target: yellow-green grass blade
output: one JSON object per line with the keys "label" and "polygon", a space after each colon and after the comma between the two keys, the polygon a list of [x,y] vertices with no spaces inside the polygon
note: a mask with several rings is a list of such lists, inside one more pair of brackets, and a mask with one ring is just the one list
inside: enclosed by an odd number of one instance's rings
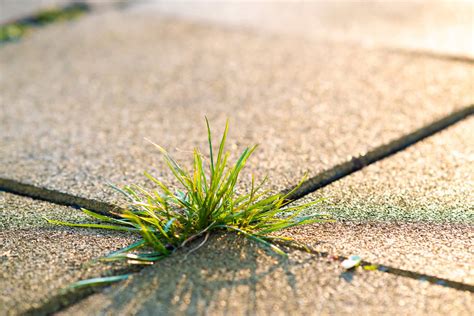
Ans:
{"label": "yellow-green grass blade", "polygon": [[236,231],[251,239],[260,243],[268,247],[276,253],[283,256],[287,256],[287,254],[281,249],[275,245],[267,241],[261,237],[255,235],[239,228],[237,227],[225,225],[220,225],[221,227]]}
{"label": "yellow-green grass blade", "polygon": [[207,125],[208,141],[209,145],[210,161],[210,165],[211,177],[214,173],[214,162],[212,144],[212,138],[211,131],[208,119],[209,118],[205,117],[206,125]]}
{"label": "yellow-green grass blade", "polygon": [[133,224],[129,222],[111,217],[111,216],[102,215],[86,209],[82,208],[81,207],[81,211],[86,214],[94,218],[104,221],[118,224],[123,225],[133,226]]}
{"label": "yellow-green grass blade", "polygon": [[146,244],[146,241],[143,239],[140,240],[128,246],[118,250],[110,253],[103,258],[106,258],[117,255],[118,254],[128,252],[132,250],[134,250],[141,247]]}
{"label": "yellow-green grass blade", "polygon": [[92,286],[104,285],[122,281],[127,279],[131,274],[126,274],[122,275],[112,276],[107,277],[103,277],[93,278],[76,282],[70,285],[69,288],[76,288]]}
{"label": "yellow-green grass blade", "polygon": [[84,223],[86,224],[78,223],[73,223],[55,220],[47,219],[46,217],[46,219],[50,224],[74,227],[92,228],[101,229],[112,230],[130,232],[136,232],[141,230],[137,228],[131,228],[123,226],[109,225],[102,224]]}

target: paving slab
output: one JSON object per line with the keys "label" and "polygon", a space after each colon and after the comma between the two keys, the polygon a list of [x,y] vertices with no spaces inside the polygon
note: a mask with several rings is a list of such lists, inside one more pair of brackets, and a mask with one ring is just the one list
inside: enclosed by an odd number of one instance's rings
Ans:
{"label": "paving slab", "polygon": [[88,15],[79,20],[42,29],[20,42],[0,49],[0,122],[2,129],[0,144],[0,176],[86,197],[115,202],[120,198],[104,186],[107,181],[120,185],[135,182],[146,185],[142,172],[147,170],[168,182],[169,176],[155,150],[143,138],[149,138],[168,149],[186,164],[194,145],[206,149],[206,134],[203,117],[207,115],[217,135],[221,132],[226,118],[230,118],[229,148],[235,153],[246,145],[261,144],[247,170],[262,175],[270,175],[270,188],[281,189],[294,184],[307,172],[311,175],[418,128],[459,108],[473,103],[474,65],[421,58],[325,42],[310,42],[290,36],[274,36],[237,29],[233,30],[161,17],[151,12],[122,11]]}
{"label": "paving slab", "polygon": [[165,14],[241,28],[246,27],[260,31],[288,34],[309,39],[328,39],[332,41],[351,42],[364,45],[406,49],[469,57],[474,58],[474,5],[469,1],[434,1],[430,0],[418,1],[193,1],[169,1],[150,0],[138,2],[137,10],[157,10]]}
{"label": "paving slab", "polygon": [[474,305],[474,294],[440,286],[417,280],[400,277],[377,271],[368,271],[358,270],[354,273],[347,273],[336,262],[300,252],[292,252],[288,259],[270,254],[260,248],[253,243],[226,236],[212,238],[204,247],[185,258],[177,255],[144,270],[139,274],[119,285],[114,286],[63,311],[60,315],[154,315],[158,314],[177,315],[346,315],[401,315],[439,315],[446,314],[469,315]]}
{"label": "paving slab", "polygon": [[110,274],[121,265],[108,265],[92,261],[110,252],[126,246],[134,240],[130,235],[97,230],[78,229],[74,228],[54,226],[46,222],[43,217],[67,221],[84,222],[88,220],[80,211],[6,193],[0,192],[0,315],[19,315],[32,308],[37,308],[59,294],[69,285],[78,280]]}
{"label": "paving slab", "polygon": [[472,193],[474,189],[474,138],[472,134],[474,127],[474,116],[465,120],[402,151],[393,156],[376,163],[323,189],[318,193],[328,197],[334,209],[334,215],[342,219],[357,220],[361,221],[366,220],[421,221],[443,223],[467,223],[472,224],[474,220],[474,214]]}
{"label": "paving slab", "polygon": [[309,196],[308,200],[323,196],[328,199],[327,204],[319,206],[319,211],[329,212],[339,221],[333,225],[319,225],[297,228],[288,233],[304,242],[313,244],[317,250],[346,255],[358,254],[369,261],[467,283],[474,284],[474,201],[472,195],[474,191],[474,138],[472,134],[474,123],[474,117],[457,124],[391,157],[376,163],[352,175],[338,181]]}

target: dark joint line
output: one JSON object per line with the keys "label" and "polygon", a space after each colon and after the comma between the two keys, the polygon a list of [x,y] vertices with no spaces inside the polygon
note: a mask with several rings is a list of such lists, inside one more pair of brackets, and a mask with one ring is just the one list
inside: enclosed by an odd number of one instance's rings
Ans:
{"label": "dark joint line", "polygon": [[82,15],[91,11],[91,6],[85,2],[76,2],[60,7],[54,7],[40,11],[35,14],[12,21],[0,24],[0,45],[18,41],[26,35],[29,31],[51,24],[61,21],[72,20]]}
{"label": "dark joint line", "polygon": [[[389,143],[378,147],[359,157],[354,157],[350,160],[335,166],[318,174],[302,183],[301,186],[288,196],[288,200],[295,201],[315,191],[355,172],[360,170],[369,165],[392,155],[448,127],[474,114],[474,105],[470,105],[443,118]],[[78,208],[84,208],[101,214],[108,215],[115,211],[119,211],[121,208],[115,205],[92,199],[85,198],[54,190],[23,183],[15,180],[0,177],[0,191],[3,191],[53,203]],[[283,193],[292,191],[294,187],[283,190]]]}
{"label": "dark joint line", "polygon": [[392,52],[396,54],[407,55],[411,57],[432,58],[430,59],[444,60],[452,62],[457,62],[470,64],[474,64],[474,57],[470,57],[469,55],[458,55],[446,53],[440,53],[432,51],[426,50],[412,50],[400,48],[386,48],[385,51]]}
{"label": "dark joint line", "polygon": [[[423,282],[428,282],[432,284],[452,288],[458,290],[466,291],[474,293],[474,285],[467,284],[451,280],[430,275],[402,269],[397,268],[385,265],[371,263],[367,261],[361,261],[359,265],[361,268],[368,267],[374,267],[374,271],[378,271],[395,275],[409,278]],[[314,249],[304,246],[287,244],[288,248],[309,253],[322,258],[326,258],[331,256],[329,253],[325,252],[318,251]],[[347,259],[347,257],[341,256],[335,256],[335,260],[341,262]],[[355,268],[347,270],[350,271],[355,271]],[[363,270],[369,272],[372,270]]]}
{"label": "dark joint line", "polygon": [[109,215],[120,210],[120,207],[100,201],[81,197],[59,191],[36,186],[9,179],[0,178],[0,191],[4,191],[10,193],[35,199],[79,209],[84,208],[103,215]]}
{"label": "dark joint line", "polygon": [[[474,105],[470,105],[430,124],[390,142],[388,144],[382,145],[358,157],[354,157],[350,160],[335,166],[318,174],[302,183],[301,186],[288,196],[288,201],[295,201],[317,190],[353,173],[362,169],[367,166],[392,155],[438,132],[474,114]],[[282,191],[285,193],[292,191],[295,187]]]}
{"label": "dark joint line", "polygon": [[[320,173],[306,181],[287,198],[291,201],[295,201],[331,183],[362,169],[371,164],[394,154],[474,114],[474,105],[470,105],[443,118],[389,143],[378,147],[370,151],[366,154],[352,159]],[[0,177],[0,190],[11,193],[57,204],[78,208],[84,208],[102,214],[108,215],[121,209],[121,208],[112,204],[85,198],[54,190],[43,188],[13,180]],[[378,271],[427,282],[438,285],[474,293],[474,286],[442,278],[383,265],[376,265],[363,261],[360,266],[376,266]],[[28,311],[26,314],[46,314],[63,309],[68,306],[83,299],[92,294],[97,293],[98,289],[86,289],[61,294],[39,308]],[[296,250],[305,251],[320,257],[328,257],[327,253],[305,248],[292,246]],[[342,261],[347,258],[338,256],[338,260]],[[283,192],[290,192],[293,188],[289,188]],[[63,299],[68,296],[68,300]]]}

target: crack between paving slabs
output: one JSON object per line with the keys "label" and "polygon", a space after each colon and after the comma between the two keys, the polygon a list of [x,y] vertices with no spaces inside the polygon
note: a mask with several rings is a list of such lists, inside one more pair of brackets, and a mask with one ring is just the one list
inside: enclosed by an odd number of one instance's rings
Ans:
{"label": "crack between paving slabs", "polygon": [[[109,286],[97,286],[95,287],[89,287],[67,290],[51,298],[40,307],[31,309],[25,312],[24,315],[48,315],[62,310],[90,296],[99,292]],[[457,290],[466,291],[474,293],[474,286],[460,282],[455,281],[430,275],[383,265],[374,264],[367,261],[361,261],[359,266],[363,268],[367,266],[376,267],[375,271],[387,273],[398,276],[405,277],[420,281],[423,281]],[[317,257],[326,258],[331,255],[326,252],[321,252],[304,246],[294,245],[286,245],[288,248],[309,253]],[[122,269],[119,273],[137,273],[145,267],[134,266],[136,267]],[[337,255],[336,259],[339,263],[348,258],[346,257]],[[351,272],[355,271],[355,267],[346,271]]]}
{"label": "crack between paving slabs", "polygon": [[458,62],[470,64],[474,64],[474,58],[467,55],[463,55],[444,53],[440,53],[432,51],[419,49],[415,49],[393,48],[386,48],[384,50],[390,53],[400,54],[401,55],[405,55],[413,57],[428,58],[440,60],[444,60],[454,62]]}
{"label": "crack between paving slabs", "polygon": [[132,0],[124,0],[116,2],[112,1],[110,4],[102,3],[91,3],[79,0],[68,4],[40,8],[36,13],[13,19],[0,23],[0,47],[4,45],[22,40],[25,34],[32,30],[36,30],[49,25],[66,20],[67,21],[75,19],[83,15],[88,14],[94,11],[100,11],[97,6],[100,6],[102,10],[106,8],[126,9],[134,3]]}
{"label": "crack between paving slabs", "polygon": [[[358,266],[363,267],[375,267],[374,271],[378,271],[409,278],[421,281],[425,281],[434,284],[455,289],[457,290],[468,291],[474,294],[474,285],[472,285],[443,278],[438,277],[413,271],[401,269],[385,265],[376,264],[366,261],[362,260]],[[288,244],[287,247],[291,249],[299,250],[305,252],[324,258],[331,256],[328,252],[322,252],[311,248],[304,245],[294,245]],[[349,258],[342,256],[338,256],[334,258],[341,263],[343,261]],[[347,270],[348,271],[354,271],[354,268]]]}
{"label": "crack between paving slabs", "polygon": [[91,6],[86,2],[78,2],[80,1],[57,7],[41,8],[36,13],[16,19],[4,22],[0,24],[0,46],[3,45],[21,40],[29,31],[62,21],[67,20],[72,20],[91,11]]}
{"label": "crack between paving slabs", "polygon": [[[467,55],[463,55],[444,53],[438,53],[433,51],[418,49],[409,49],[397,47],[387,47],[385,48],[381,47],[382,50],[394,53],[417,57],[424,57],[442,60],[472,64],[474,64],[474,58]],[[0,45],[13,41],[19,40],[22,36],[23,30],[18,37],[9,38],[7,29],[9,26],[38,28],[57,21],[53,21],[41,22],[41,13],[45,11],[38,12],[40,13],[13,20],[0,24],[0,28],[4,27],[5,28],[4,32],[6,36],[5,40],[0,40]],[[81,14],[90,13],[94,8],[85,1],[78,1],[71,4],[63,6],[56,10],[60,15],[72,10],[77,10],[81,12]],[[126,0],[117,2],[114,6],[119,9],[125,9],[135,4],[130,0]]]}
{"label": "crack between paving slabs", "polygon": [[[23,313],[22,315],[29,315],[33,316],[44,315],[50,315],[56,312],[58,312],[72,305],[81,301],[94,294],[99,293],[110,285],[104,285],[100,286],[87,287],[73,288],[66,288],[60,291],[60,293],[52,297],[45,302],[41,306],[34,308],[32,308]],[[137,266],[130,266],[130,267],[119,269],[113,270],[112,273],[120,274],[137,273],[143,269],[143,267]]]}
{"label": "crack between paving slabs", "polygon": [[[48,315],[62,310],[94,294],[98,293],[108,286],[99,286],[95,287],[88,287],[70,290],[65,291],[52,298],[38,308],[31,309],[25,312],[24,315]],[[360,266],[362,268],[367,266],[376,267],[376,271],[388,273],[394,275],[411,278],[419,281],[423,281],[442,286],[458,290],[467,291],[474,293],[474,286],[467,284],[416,272],[392,267],[384,265],[379,265],[371,263],[367,261],[361,261]],[[325,258],[329,256],[329,253],[317,251],[303,246],[287,245],[287,247],[295,250],[307,252],[318,257]],[[348,258],[343,256],[337,256],[336,261],[341,262]],[[120,273],[130,273],[132,269],[122,269]],[[135,267],[133,272],[138,272],[144,267]],[[356,270],[352,268],[346,272],[352,272]]]}
{"label": "crack between paving slabs", "polygon": [[[392,155],[474,114],[474,105],[469,105],[415,131],[383,145],[379,146],[363,155],[351,159],[326,170],[303,182],[300,187],[287,197],[289,201],[293,202],[313,192],[342,178],[362,169],[367,166]],[[0,177],[0,190],[18,195],[24,196],[61,205],[69,206],[75,208],[85,208],[103,215],[108,215],[121,209],[119,206],[62,192],[57,190],[41,187],[6,178]],[[291,191],[296,187],[291,187],[281,192],[286,193]]]}
{"label": "crack between paving slabs", "polygon": [[[331,183],[362,169],[367,166],[392,155],[415,144],[416,143],[443,130],[456,123],[474,114],[474,104],[471,104],[442,118],[388,143],[377,147],[363,155],[358,157],[354,157],[350,160],[326,170],[307,180],[296,190],[287,199],[293,201],[297,200]],[[282,192],[289,192],[296,187],[293,187]]]}
{"label": "crack between paving slabs", "polygon": [[[469,105],[413,132],[403,136],[387,144],[379,146],[365,154],[335,166],[307,180],[288,197],[288,201],[293,202],[331,183],[362,169],[367,166],[394,154],[474,114],[474,105]],[[53,203],[78,208],[85,208],[98,213],[110,215],[110,213],[122,209],[119,207],[108,203],[76,196],[58,191],[35,186],[17,181],[0,177],[0,191],[7,192]],[[26,312],[27,315],[49,314],[63,309],[99,291],[104,287],[95,288],[77,289],[63,292],[52,298],[38,308],[32,309]],[[360,266],[376,266],[378,271],[427,282],[459,290],[468,291],[474,293],[474,286],[467,284],[433,276],[416,272],[383,265],[373,264],[363,260]],[[330,254],[305,247],[292,245],[288,248],[308,252],[319,257],[326,257]],[[136,267],[127,271],[137,272],[142,269]],[[337,256],[337,260],[341,261],[348,258],[341,256]],[[282,191],[289,192],[292,188]]]}
{"label": "crack between paving slabs", "polygon": [[11,193],[60,205],[68,206],[77,209],[84,208],[103,215],[110,215],[120,210],[121,208],[115,205],[100,201],[77,196],[59,191],[33,185],[10,179],[2,178],[0,176],[0,191]]}

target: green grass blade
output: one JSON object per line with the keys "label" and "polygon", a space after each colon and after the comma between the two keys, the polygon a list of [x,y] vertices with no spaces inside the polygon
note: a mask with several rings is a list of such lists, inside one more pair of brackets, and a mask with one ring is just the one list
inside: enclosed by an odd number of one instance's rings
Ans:
{"label": "green grass blade", "polygon": [[128,199],[131,201],[134,201],[134,199],[130,194],[114,185],[110,183],[107,183],[107,185],[116,191],[123,195]]}
{"label": "green grass blade", "polygon": [[76,223],[72,223],[55,220],[47,219],[46,217],[46,219],[50,224],[74,227],[92,228],[101,229],[112,230],[130,232],[135,232],[140,231],[140,229],[121,226],[112,225],[98,224],[87,223],[85,224]]}
{"label": "green grass blade", "polygon": [[122,281],[127,279],[131,274],[125,274],[123,275],[111,276],[107,277],[103,277],[93,278],[76,282],[70,285],[69,288],[79,288],[83,287],[96,286],[109,284]]}
{"label": "green grass blade", "polygon": [[217,160],[217,164],[220,164],[222,160],[226,140],[229,126],[229,121],[227,118],[223,135],[220,142],[218,155]]}
{"label": "green grass blade", "polygon": [[[229,120],[227,120],[219,143],[214,146],[209,120],[205,117],[210,160],[203,156],[197,147],[193,152],[191,169],[184,168],[162,147],[148,140],[157,148],[179,187],[169,187],[145,171],[145,175],[155,188],[142,187],[138,185],[128,185],[120,189],[112,185],[111,187],[123,195],[130,201],[130,205],[118,214],[98,214],[88,210],[82,211],[100,223],[71,223],[55,220],[48,220],[49,223],[74,227],[95,228],[131,232],[140,234],[142,239],[124,248],[111,253],[101,260],[109,261],[124,260],[131,264],[150,264],[167,256],[204,233],[208,234],[216,230],[232,231],[251,239],[281,255],[285,255],[284,251],[275,245],[272,241],[291,242],[291,238],[271,235],[272,233],[295,226],[321,222],[328,222],[332,220],[329,215],[319,214],[300,216],[302,210],[319,202],[315,201],[306,204],[289,207],[287,197],[302,185],[305,178],[291,191],[285,194],[273,194],[263,188],[267,178],[258,184],[252,175],[250,191],[245,193],[240,192],[239,180],[247,162],[258,146],[250,146],[244,149],[233,163],[229,162],[231,155],[225,148],[229,129]],[[99,278],[85,281],[84,285],[107,282],[114,279]],[[141,247],[149,247],[155,249],[149,253],[130,253]],[[216,157],[213,150],[218,148]],[[122,218],[114,218],[118,215]]]}
{"label": "green grass blade", "polygon": [[154,262],[162,259],[165,255],[160,253],[150,254],[135,254],[123,253],[119,253],[115,255],[102,258],[101,261],[111,261],[124,260],[124,259],[136,261],[150,262]]}
{"label": "green grass blade", "polygon": [[255,235],[233,226],[223,225],[221,227],[236,231],[251,239],[256,241],[268,247],[276,253],[283,256],[288,256],[285,252],[275,245],[265,240],[261,237]]}
{"label": "green grass blade", "polygon": [[104,221],[118,224],[128,226],[133,226],[133,224],[129,222],[111,217],[112,216],[107,216],[99,214],[83,208],[81,208],[81,211],[86,214],[94,218]]}
{"label": "green grass blade", "polygon": [[105,256],[105,258],[109,257],[122,253],[128,252],[132,250],[134,250],[145,245],[146,241],[143,239],[142,239],[128,246],[116,251],[112,252]]}
{"label": "green grass blade", "polygon": [[125,217],[136,223],[140,228],[140,232],[145,240],[154,248],[160,252],[161,253],[166,254],[169,252],[160,240],[155,236],[154,231],[151,231],[149,227],[143,223],[141,218],[130,212],[123,215]]}
{"label": "green grass blade", "polygon": [[209,146],[210,160],[210,165],[211,175],[215,174],[214,173],[214,162],[212,144],[212,138],[211,134],[210,125],[207,117],[205,117],[206,125],[207,125],[208,139]]}

